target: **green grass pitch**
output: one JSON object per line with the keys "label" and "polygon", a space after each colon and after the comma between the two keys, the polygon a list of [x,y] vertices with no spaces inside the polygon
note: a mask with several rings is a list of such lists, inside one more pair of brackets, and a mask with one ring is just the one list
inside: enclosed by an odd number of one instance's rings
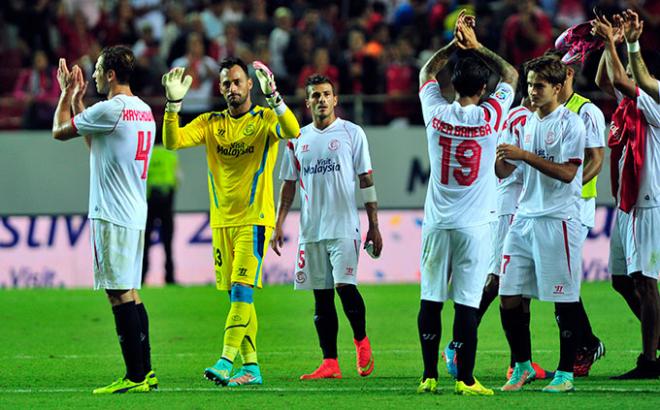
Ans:
{"label": "green grass pitch", "polygon": [[[524,392],[505,394],[497,391],[494,397],[458,397],[453,394],[453,384],[442,366],[439,384],[443,392],[438,395],[417,395],[415,391],[421,372],[421,358],[416,330],[419,290],[415,285],[361,286],[367,307],[367,327],[375,354],[375,372],[369,377],[360,379],[355,370],[355,356],[350,329],[336,298],[340,316],[339,357],[344,379],[307,382],[298,381],[300,374],[313,370],[321,358],[312,320],[313,310],[312,294],[305,292],[294,292],[291,286],[268,287],[256,294],[256,301],[260,327],[258,345],[265,384],[259,387],[233,389],[218,387],[202,378],[203,369],[218,358],[222,343],[222,331],[228,306],[228,294],[206,287],[144,289],[142,294],[150,315],[153,362],[161,383],[161,391],[153,393],[97,397],[90,394],[93,388],[107,384],[124,373],[111,312],[102,292],[87,290],[16,290],[0,292],[0,408],[155,408],[162,409],[181,408],[260,409],[283,408],[335,409],[426,408],[433,406],[464,409],[489,407],[522,409],[567,408],[660,408],[660,380],[614,382],[607,378],[630,369],[641,347],[639,324],[620,297],[605,283],[583,284],[583,297],[596,333],[606,343],[607,355],[593,366],[590,378],[576,379],[577,392],[559,397],[540,392],[546,381],[533,382]],[[497,389],[504,383],[508,354],[496,305],[491,307],[480,328],[476,375],[484,385]],[[558,360],[558,337],[551,304],[534,301],[532,305],[532,330],[535,361],[547,368],[554,368]],[[443,311],[443,347],[450,338],[453,310],[450,303]]]}

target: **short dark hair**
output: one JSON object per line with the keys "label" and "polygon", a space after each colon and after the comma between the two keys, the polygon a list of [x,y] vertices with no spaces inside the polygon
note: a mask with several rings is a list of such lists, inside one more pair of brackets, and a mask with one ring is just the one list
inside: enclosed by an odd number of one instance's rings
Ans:
{"label": "short dark hair", "polygon": [[525,63],[525,73],[527,74],[531,71],[533,71],[544,80],[553,85],[563,85],[566,79],[567,68],[565,64],[555,57],[549,55],[545,55],[532,59]]}
{"label": "short dark hair", "polygon": [[576,59],[572,62],[568,64],[562,61],[563,57],[565,53],[562,52],[555,48],[549,48],[542,56],[548,56],[552,58],[558,59],[560,61],[568,67],[573,69],[576,74],[580,71],[581,67],[581,59]]}
{"label": "short dark hair", "polygon": [[224,69],[231,69],[232,67],[238,65],[245,73],[249,77],[248,68],[245,62],[241,59],[237,57],[229,56],[231,57],[227,57],[221,61],[219,71],[220,73]]}
{"label": "short dark hair", "polygon": [[319,74],[313,74],[308,77],[305,84],[305,88],[307,96],[309,97],[309,93],[308,88],[310,86],[322,84],[330,84],[332,89],[333,95],[336,95],[335,87],[331,80],[327,77]]}
{"label": "short dark hair", "polygon": [[483,88],[488,82],[491,71],[479,58],[472,56],[466,56],[459,59],[454,67],[451,78],[451,82],[456,92],[462,96],[473,96],[478,95]]}
{"label": "short dark hair", "polygon": [[110,70],[114,71],[118,84],[128,84],[134,70],[135,64],[135,57],[131,49],[122,45],[118,45],[104,48],[99,55],[103,57],[102,64],[102,68],[106,73]]}

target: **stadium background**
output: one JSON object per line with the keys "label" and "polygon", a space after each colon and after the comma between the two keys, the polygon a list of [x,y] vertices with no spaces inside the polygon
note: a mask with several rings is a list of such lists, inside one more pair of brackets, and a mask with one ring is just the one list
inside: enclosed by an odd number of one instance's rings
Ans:
{"label": "stadium background", "polygon": [[[658,49],[659,2],[549,0],[539,1],[426,1],[234,1],[68,0],[6,1],[0,7],[0,126],[2,174],[0,180],[0,287],[84,287],[90,285],[87,223],[88,155],[82,143],[58,144],[50,138],[48,130],[59,91],[54,75],[57,58],[64,55],[70,64],[80,64],[89,80],[100,48],[120,42],[132,46],[139,60],[133,90],[151,104],[159,120],[164,101],[160,77],[178,58],[187,57],[212,67],[230,53],[249,61],[260,59],[271,66],[288,104],[296,110],[302,124],[310,122],[304,107],[303,79],[312,72],[323,72],[336,82],[340,96],[339,115],[363,125],[368,134],[379,195],[385,247],[383,259],[375,261],[362,257],[360,271],[364,282],[413,282],[417,281],[421,218],[429,167],[417,95],[417,71],[432,52],[449,40],[458,9],[466,8],[477,14],[479,40],[515,64],[542,53],[566,27],[588,19],[593,6],[608,14],[632,7],[657,24],[647,24],[642,40],[643,49]],[[213,282],[207,211],[206,165],[202,148],[179,152],[184,179],[176,198],[175,268],[181,284]],[[607,279],[607,245],[612,219],[608,158],[599,177],[597,224],[585,245],[583,269],[586,280]],[[194,109],[184,114],[188,119],[201,112],[225,106],[217,90],[217,77],[194,67],[195,91],[183,104]],[[279,258],[271,254],[266,260],[264,276],[268,283],[291,283],[297,233],[296,216],[288,218],[286,254]],[[599,53],[593,53],[575,87],[599,105],[609,121],[615,102],[597,90],[593,81]],[[157,285],[161,279],[162,249],[154,246],[149,281]],[[100,98],[90,86],[86,103],[91,104]],[[527,33],[522,22],[529,18],[537,31]],[[262,100],[255,86],[253,98],[258,102]],[[443,89],[451,97],[451,86]],[[157,232],[151,240],[158,242]]]}

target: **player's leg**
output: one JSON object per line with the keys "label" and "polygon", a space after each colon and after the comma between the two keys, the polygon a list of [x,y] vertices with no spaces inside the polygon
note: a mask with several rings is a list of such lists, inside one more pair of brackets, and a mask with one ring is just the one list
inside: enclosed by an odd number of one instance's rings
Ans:
{"label": "player's leg", "polygon": [[633,236],[638,258],[633,260],[639,261],[639,271],[632,274],[635,291],[640,296],[640,315],[643,353],[638,357],[636,367],[615,379],[652,379],[660,377],[660,361],[656,359],[657,350],[660,340],[660,297],[658,293],[657,280],[660,269],[660,261],[657,257],[660,252],[660,234],[656,228],[660,222],[660,208],[635,208],[632,216]]}
{"label": "player's leg", "polygon": [[351,326],[353,333],[354,344],[356,348],[356,366],[359,376],[368,376],[374,370],[374,360],[369,339],[366,332],[366,309],[364,301],[357,287],[357,273],[360,245],[360,240],[340,239],[327,241],[329,258],[332,268],[332,274],[335,287],[341,301],[344,312]]}
{"label": "player's leg", "polygon": [[311,372],[301,375],[300,380],[308,380],[330,378],[342,378],[338,362],[337,345],[337,339],[339,326],[337,313],[334,300],[335,296],[334,283],[327,244],[327,240],[316,242],[298,244],[294,290],[313,290],[315,304],[314,315],[313,319],[323,357],[321,364]]}
{"label": "player's leg", "polygon": [[[261,280],[262,264],[267,244],[266,238],[270,237],[272,229],[261,226],[244,226],[232,229],[233,257],[231,273],[231,285],[230,308],[225,327],[223,351],[222,357],[215,366],[207,371],[206,375],[218,383],[234,386],[263,383],[259,365],[256,361],[257,357],[256,348],[257,328],[256,323],[251,322],[257,318],[254,304],[254,289],[262,286]],[[254,351],[250,362],[244,364],[233,377],[225,379],[232,367],[236,356],[240,350],[249,328],[253,331],[252,338]],[[215,373],[214,368],[220,370]]]}
{"label": "player's leg", "polygon": [[533,238],[531,230],[535,223],[535,219],[523,218],[518,218],[513,223],[504,243],[500,281],[500,316],[503,329],[515,362],[511,375],[501,391],[518,391],[535,378],[536,374],[531,362],[531,348],[529,299],[522,296],[537,296],[535,269],[532,250]]}
{"label": "player's leg", "polygon": [[94,289],[104,289],[112,307],[116,330],[126,368],[126,375],[112,384],[94,390],[93,394],[105,394],[131,392],[149,392],[149,386],[146,380],[140,337],[140,328],[139,315],[133,294],[132,289],[140,287],[144,233],[143,231],[130,229],[99,220],[91,220],[90,224],[92,240],[92,249],[94,261]]}
{"label": "player's leg", "polygon": [[151,352],[149,332],[149,320],[146,308],[137,290],[133,288],[132,292],[138,313],[140,328],[139,327],[140,334],[140,338],[142,349],[143,364],[149,386],[151,390],[158,390],[158,380],[151,364]]}
{"label": "player's leg", "polygon": [[449,230],[425,228],[422,233],[421,278],[421,296],[420,309],[418,315],[418,331],[421,347],[424,370],[421,382],[417,390],[420,393],[435,393],[437,389],[439,348],[441,336],[441,313],[444,303],[448,297],[448,284],[450,264],[450,253]]}
{"label": "player's leg", "polygon": [[638,256],[633,236],[632,221],[632,216],[616,208],[615,217],[610,243],[609,266],[613,287],[624,299],[635,316],[639,319],[641,318],[640,298],[635,289],[632,277],[628,274],[635,272],[640,271],[641,267],[637,266]]}
{"label": "player's leg", "polygon": [[485,284],[490,261],[493,251],[492,246],[485,246],[483,238],[494,235],[494,226],[489,224],[454,230],[450,234],[451,239],[452,259],[451,265],[452,279],[450,297],[454,302],[453,340],[456,353],[457,373],[455,388],[455,393],[465,395],[492,395],[493,391],[482,386],[473,375],[475,365],[477,345],[478,309]]}
{"label": "player's leg", "polygon": [[581,256],[583,236],[581,222],[574,220],[559,220],[548,218],[540,218],[535,230],[535,263],[538,267],[538,280],[539,300],[553,302],[555,306],[555,317],[559,328],[560,342],[560,352],[559,363],[553,379],[548,386],[544,387],[543,391],[554,393],[568,392],[574,390],[573,383],[574,374],[573,369],[578,346],[582,338],[582,323],[580,317],[580,296],[582,260]]}

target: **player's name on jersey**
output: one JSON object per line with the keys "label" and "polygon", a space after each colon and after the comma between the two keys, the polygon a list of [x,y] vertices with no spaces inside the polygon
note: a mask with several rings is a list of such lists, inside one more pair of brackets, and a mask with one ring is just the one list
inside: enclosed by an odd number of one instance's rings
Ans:
{"label": "player's name on jersey", "polygon": [[488,124],[481,126],[470,126],[454,125],[443,121],[437,118],[433,118],[432,123],[432,127],[438,131],[447,135],[462,137],[478,137],[490,135],[492,133],[490,125]]}
{"label": "player's name on jersey", "polygon": [[122,120],[127,121],[134,121],[149,122],[154,121],[153,115],[151,111],[146,111],[131,109],[123,109],[122,112]]}
{"label": "player's name on jersey", "polygon": [[303,174],[324,174],[330,172],[339,172],[341,169],[340,164],[336,162],[332,159],[328,158],[329,159],[318,159],[316,164],[308,166],[303,167]]}

